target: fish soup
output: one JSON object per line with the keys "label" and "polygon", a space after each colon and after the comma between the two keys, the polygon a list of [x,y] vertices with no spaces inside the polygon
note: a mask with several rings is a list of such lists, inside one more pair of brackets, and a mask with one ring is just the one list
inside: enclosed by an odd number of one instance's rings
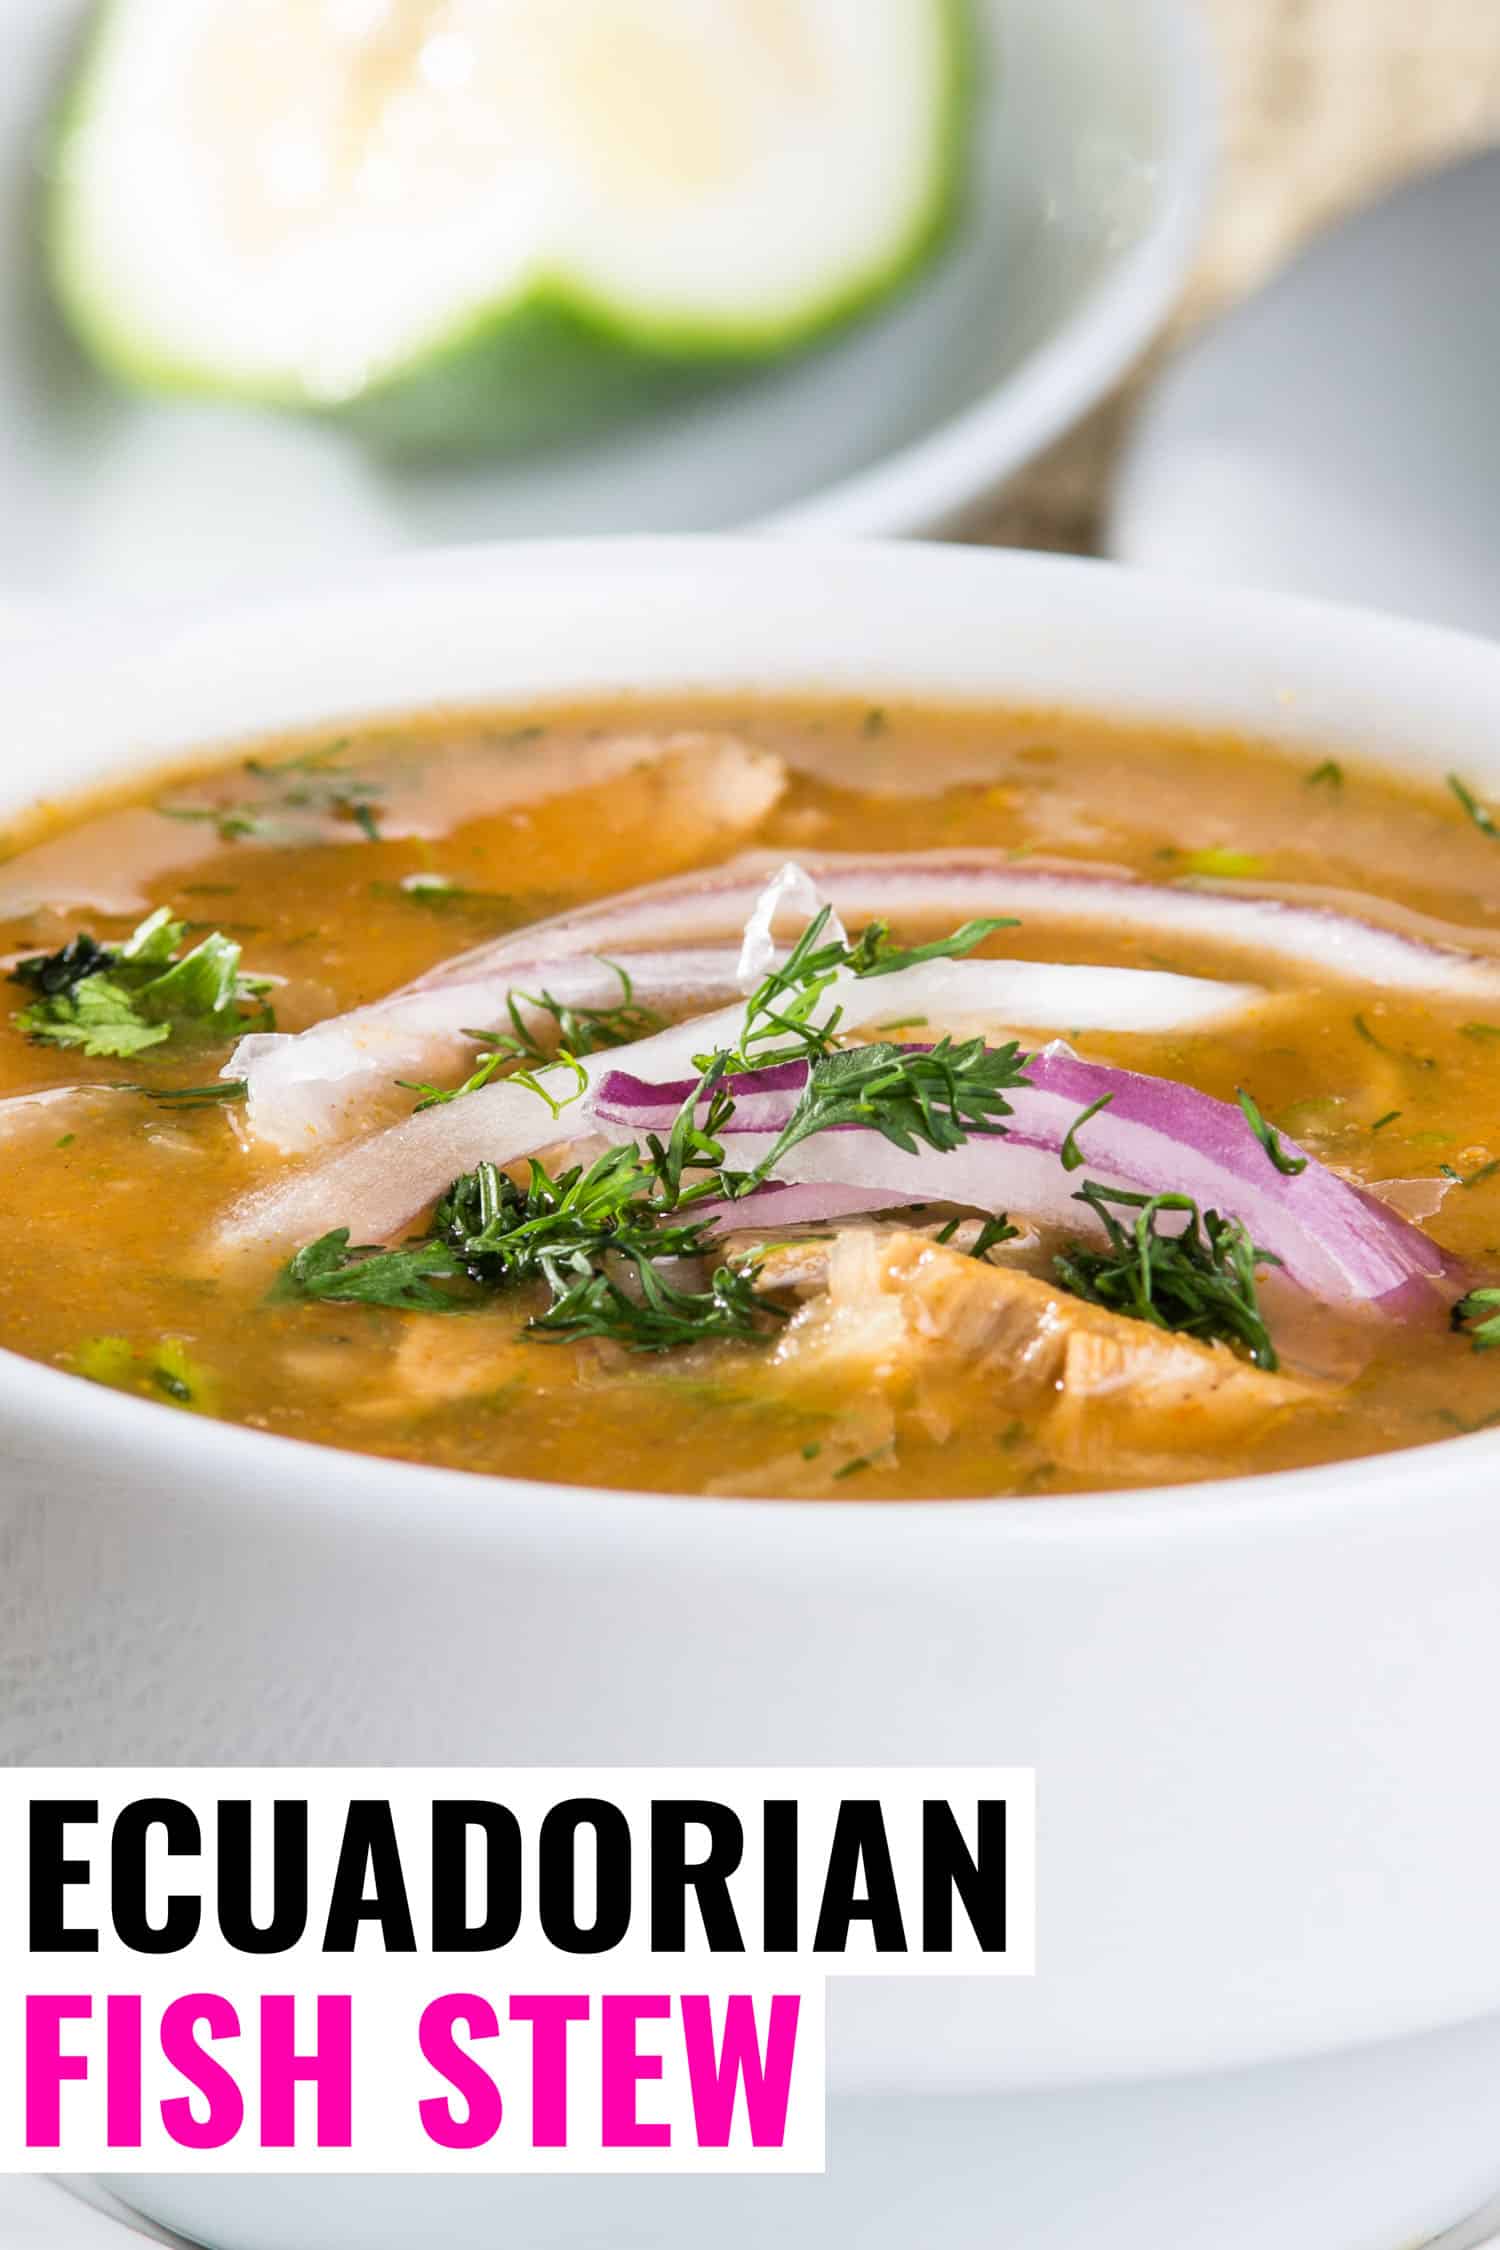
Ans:
{"label": "fish soup", "polygon": [[1048,1495],[1244,1474],[1426,1444],[1500,1417],[1500,841],[1487,805],[1460,776],[1442,792],[1333,758],[1062,713],[702,699],[498,714],[439,714],[220,756],[42,816],[9,836],[0,899],[9,1006],[0,1033],[1,1344],[171,1409],[372,1454],[547,1481],[753,1498],[874,1499]]}

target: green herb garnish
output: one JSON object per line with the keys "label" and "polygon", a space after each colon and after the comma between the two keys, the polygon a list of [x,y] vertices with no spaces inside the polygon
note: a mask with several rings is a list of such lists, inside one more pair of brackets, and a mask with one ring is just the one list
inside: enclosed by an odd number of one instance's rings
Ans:
{"label": "green herb garnish", "polygon": [[212,1371],[193,1360],[181,1338],[165,1338],[142,1352],[121,1335],[105,1335],[87,1339],[73,1356],[74,1371],[100,1385],[163,1401],[189,1411],[213,1415],[219,1411],[220,1385]]}
{"label": "green herb garnish", "polygon": [[1265,861],[1258,856],[1228,847],[1211,847],[1186,853],[1182,857],[1182,865],[1188,873],[1205,878],[1235,880],[1259,877],[1265,873]]}
{"label": "green herb garnish", "polygon": [[[891,946],[883,925],[874,924],[851,954],[857,975],[864,977],[891,975],[937,959],[960,959],[968,956],[982,943],[1000,930],[1020,927],[1016,917],[987,917],[970,921],[948,937],[914,948],[904,949]],[[873,945],[862,959],[861,948],[873,937]]]}
{"label": "green herb garnish", "polygon": [[537,1337],[575,1341],[590,1337],[616,1342],[636,1353],[657,1353],[711,1340],[751,1340],[765,1333],[764,1316],[769,1309],[756,1298],[751,1277],[721,1265],[714,1271],[707,1291],[679,1289],[649,1258],[635,1262],[633,1291],[611,1273],[595,1270],[581,1276],[558,1296],[549,1310],[530,1324],[528,1332]]}
{"label": "green herb garnish", "polygon": [[298,1250],[274,1284],[267,1300],[273,1303],[307,1300],[365,1304],[386,1309],[444,1313],[467,1309],[468,1299],[437,1287],[437,1282],[461,1280],[463,1270],[445,1244],[425,1240],[397,1250],[351,1246],[348,1228],[333,1230]]}
{"label": "green herb garnish", "polygon": [[1078,1146],[1076,1136],[1082,1127],[1105,1108],[1111,1105],[1114,1099],[1113,1094],[1106,1093],[1080,1113],[1070,1127],[1060,1149],[1060,1159],[1065,1170],[1072,1172],[1081,1168],[1087,1159]]}
{"label": "green herb garnish", "polygon": [[457,879],[437,873],[416,872],[394,882],[377,880],[370,885],[372,896],[417,907],[435,914],[481,918],[502,928],[537,919],[562,903],[552,895],[497,892],[467,887]]}
{"label": "green herb garnish", "polygon": [[491,1163],[455,1181],[437,1208],[427,1237],[396,1250],[350,1249],[348,1229],[339,1229],[296,1253],[272,1290],[273,1302],[301,1299],[359,1302],[401,1311],[448,1312],[470,1309],[489,1294],[536,1282],[547,1285],[553,1300],[549,1310],[529,1323],[526,1333],[543,1338],[603,1337],[647,1353],[709,1338],[755,1339],[784,1315],[755,1298],[753,1266],[737,1272],[718,1266],[706,1290],[687,1289],[661,1266],[712,1254],[711,1226],[678,1221],[657,1201],[655,1168],[627,1145],[555,1177],[533,1160],[524,1188]]}
{"label": "green herb garnish", "polygon": [[1439,1169],[1440,1174],[1463,1189],[1472,1189],[1500,1172],[1500,1158],[1487,1163],[1466,1177],[1447,1164],[1440,1164]]}
{"label": "green herb garnish", "polygon": [[216,931],[177,958],[187,927],[163,907],[148,917],[119,948],[108,948],[81,932],[55,954],[21,961],[10,975],[37,997],[12,1017],[18,1028],[35,1041],[80,1050],[85,1056],[127,1058],[169,1042],[224,1043],[248,1031],[274,1028],[274,1012],[262,1003],[270,983],[240,973],[240,946]]}
{"label": "green herb garnish", "polygon": [[1244,1088],[1237,1088],[1237,1099],[1248,1123],[1277,1172],[1286,1177],[1296,1177],[1306,1171],[1309,1160],[1305,1157],[1288,1155],[1277,1131],[1268,1123],[1255,1100]]}
{"label": "green herb garnish", "polygon": [[1500,1288],[1483,1288],[1469,1293],[1455,1305],[1452,1318],[1454,1331],[1469,1334],[1476,1352],[1500,1348]]}
{"label": "green herb garnish", "polygon": [[126,1082],[115,1085],[111,1090],[137,1095],[165,1107],[183,1110],[239,1104],[248,1097],[248,1083],[241,1078],[199,1086],[161,1087]]}
{"label": "green herb garnish", "polygon": [[166,818],[214,825],[222,842],[276,839],[288,813],[305,813],[321,819],[336,818],[352,822],[369,841],[380,841],[379,817],[384,791],[335,763],[349,743],[345,737],[319,750],[276,762],[252,757],[243,762],[244,773],[269,786],[263,797],[221,805],[159,803],[155,809]]}
{"label": "green herb garnish", "polygon": [[1382,1131],[1387,1127],[1398,1120],[1404,1113],[1399,1110],[1393,1110],[1383,1115],[1373,1123],[1369,1129],[1372,1136]]}
{"label": "green herb garnish", "polygon": [[1458,775],[1450,773],[1447,777],[1448,786],[1470,820],[1484,835],[1492,839],[1500,840],[1500,824],[1493,815],[1475,796]]}
{"label": "green herb garnish", "polygon": [[[904,1049],[885,1043],[843,1050],[834,1047],[840,1011],[819,1022],[819,1005],[839,977],[877,975],[971,949],[1005,922],[973,921],[946,941],[905,952],[891,947],[885,925],[875,923],[853,942],[828,934],[832,910],[824,909],[747,1001],[737,1047],[694,1059],[700,1074],[667,1131],[555,1177],[533,1161],[524,1188],[491,1163],[453,1183],[423,1239],[394,1250],[352,1248],[348,1230],[336,1230],[298,1252],[277,1283],[275,1297],[359,1301],[404,1311],[447,1311],[480,1301],[478,1294],[536,1281],[548,1287],[553,1303],[526,1332],[553,1338],[601,1337],[650,1353],[709,1338],[758,1339],[784,1314],[756,1297],[757,1265],[713,1268],[707,1288],[688,1287],[681,1263],[713,1258],[715,1224],[690,1216],[696,1203],[739,1199],[766,1178],[786,1151],[810,1135],[850,1123],[878,1131],[903,1150],[955,1150],[973,1134],[1002,1132],[1009,1089],[1026,1083],[1020,1049],[943,1039],[930,1049]],[[793,1060],[807,1064],[809,1078],[786,1129],[752,1175],[726,1171],[724,1137],[735,1113],[731,1078]],[[554,1019],[563,1060],[587,1084],[577,1055],[639,1039],[657,1020],[637,1004],[627,972],[613,964],[621,981],[621,1001],[609,1009],[573,1009],[547,995],[516,997]],[[553,1062],[513,1003],[511,1032],[496,1035],[461,1094],[483,1084],[502,1068],[560,1109],[533,1069]],[[1016,1232],[1002,1215],[981,1227],[976,1256]],[[425,1106],[456,1094],[420,1087]]]}
{"label": "green herb garnish", "polygon": [[[1203,1342],[1226,1342],[1241,1350],[1258,1368],[1274,1372],[1280,1364],[1259,1304],[1256,1266],[1281,1262],[1255,1246],[1243,1225],[1214,1211],[1202,1212],[1193,1198],[1172,1193],[1148,1197],[1090,1182],[1075,1197],[1092,1211],[1106,1233],[1107,1249],[1071,1244],[1055,1261],[1056,1278],[1070,1294],[1109,1310]],[[1160,1230],[1163,1217],[1182,1217],[1186,1224],[1167,1233]],[[1117,1217],[1113,1205],[1137,1214],[1127,1226]]]}
{"label": "green herb garnish", "polygon": [[[1019,1239],[1021,1230],[1011,1224],[1007,1214],[1001,1213],[985,1219],[974,1242],[965,1253],[976,1261],[984,1260],[991,1248],[1010,1240]],[[959,1230],[966,1222],[961,1215],[949,1221],[936,1235],[938,1245],[948,1246],[952,1244]]]}
{"label": "green herb garnish", "polygon": [[[511,1030],[472,1034],[487,1044],[477,1073],[458,1093],[471,1091],[501,1070],[524,1066],[527,1070],[544,1069],[562,1057],[573,1059],[632,1044],[664,1028],[665,1018],[635,1000],[633,981],[624,967],[612,961],[601,962],[620,980],[620,1001],[605,1007],[582,1007],[559,1001],[549,993],[512,992],[506,1004]],[[523,1007],[549,1018],[556,1030],[546,1043],[527,1025]],[[452,1094],[430,1095],[421,1107],[456,1097]]]}
{"label": "green herb garnish", "polygon": [[[815,1021],[819,1004],[846,972],[860,979],[889,975],[936,959],[965,957],[998,930],[1019,926],[1013,917],[975,919],[948,937],[908,950],[891,945],[887,924],[874,921],[853,942],[826,936],[833,910],[826,906],[814,917],[791,950],[785,962],[771,970],[748,999],[739,1044],[726,1058],[730,1072],[747,1073],[793,1061],[812,1061],[833,1052],[843,1015],[836,1007],[824,1022]],[[695,1066],[703,1070],[714,1057],[695,1057]]]}
{"label": "green herb garnish", "polygon": [[1306,785],[1312,787],[1324,786],[1341,790],[1345,779],[1344,770],[1336,760],[1329,759],[1322,762],[1306,776]]}
{"label": "green herb garnish", "polygon": [[777,1164],[789,1150],[815,1134],[852,1124],[876,1131],[908,1154],[923,1144],[943,1154],[960,1148],[973,1135],[998,1135],[1005,1130],[1000,1120],[1013,1113],[1006,1093],[1028,1084],[1023,1072],[1028,1059],[1015,1042],[989,1049],[981,1036],[957,1046],[947,1036],[930,1049],[905,1049],[881,1043],[834,1052],[815,1062],[792,1117],[763,1161],[737,1188],[739,1194],[773,1176]]}
{"label": "green herb garnish", "polygon": [[1362,1041],[1376,1051],[1390,1058],[1424,1070],[1430,1070],[1436,1067],[1435,1059],[1394,1048],[1380,1038],[1362,1013],[1356,1013],[1351,1020],[1356,1033]]}

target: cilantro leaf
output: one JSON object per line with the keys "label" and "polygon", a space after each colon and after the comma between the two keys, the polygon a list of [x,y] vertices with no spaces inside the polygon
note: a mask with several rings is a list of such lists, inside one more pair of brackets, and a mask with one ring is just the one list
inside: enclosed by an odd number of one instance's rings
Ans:
{"label": "cilantro leaf", "polygon": [[37,996],[12,1017],[18,1028],[36,1042],[77,1050],[88,1057],[127,1059],[171,1041],[228,1042],[248,1030],[274,1028],[273,1011],[261,1003],[270,983],[240,973],[240,946],[214,931],[178,959],[187,926],[163,907],[147,917],[120,947],[105,947],[81,931],[56,953],[24,960],[11,973],[12,979]]}
{"label": "cilantro leaf", "polygon": [[334,1230],[297,1251],[271,1289],[269,1302],[280,1303],[302,1300],[360,1303],[390,1309],[445,1313],[465,1310],[465,1299],[437,1286],[438,1281],[460,1279],[463,1269],[444,1244],[428,1241],[390,1252],[368,1247],[351,1248],[348,1228]]}

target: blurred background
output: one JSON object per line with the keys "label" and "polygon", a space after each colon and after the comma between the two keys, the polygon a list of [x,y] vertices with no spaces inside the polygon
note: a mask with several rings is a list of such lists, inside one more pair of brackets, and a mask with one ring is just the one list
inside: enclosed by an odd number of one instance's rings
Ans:
{"label": "blurred background", "polygon": [[1331,594],[1500,633],[1500,456],[1491,401],[1500,330],[1493,252],[1500,204],[1500,0],[868,0],[255,0],[114,0],[91,46],[92,0],[0,0],[0,597],[183,599],[423,547],[523,536],[754,530],[794,536],[950,536],[1112,555],[1143,566]]}
{"label": "blurred background", "polygon": [[1221,83],[1223,155],[1206,235],[1185,296],[1165,336],[1128,381],[1072,435],[1016,479],[981,525],[982,536],[999,543],[1091,552],[1100,546],[1104,503],[1126,429],[1163,364],[1212,318],[1271,278],[1302,243],[1396,182],[1456,156],[1500,143],[1500,0],[1195,0],[1209,27]]}

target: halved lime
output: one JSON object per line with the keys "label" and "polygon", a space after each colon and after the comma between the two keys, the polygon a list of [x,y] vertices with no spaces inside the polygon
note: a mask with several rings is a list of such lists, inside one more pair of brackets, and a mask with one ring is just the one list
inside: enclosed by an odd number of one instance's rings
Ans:
{"label": "halved lime", "polygon": [[355,416],[376,437],[409,446],[464,447],[568,427],[671,379],[778,357],[879,301],[921,265],[953,212],[961,170],[966,0],[111,0],[66,105],[47,235],[55,288],[85,346],[113,375],[144,390],[216,395]]}

